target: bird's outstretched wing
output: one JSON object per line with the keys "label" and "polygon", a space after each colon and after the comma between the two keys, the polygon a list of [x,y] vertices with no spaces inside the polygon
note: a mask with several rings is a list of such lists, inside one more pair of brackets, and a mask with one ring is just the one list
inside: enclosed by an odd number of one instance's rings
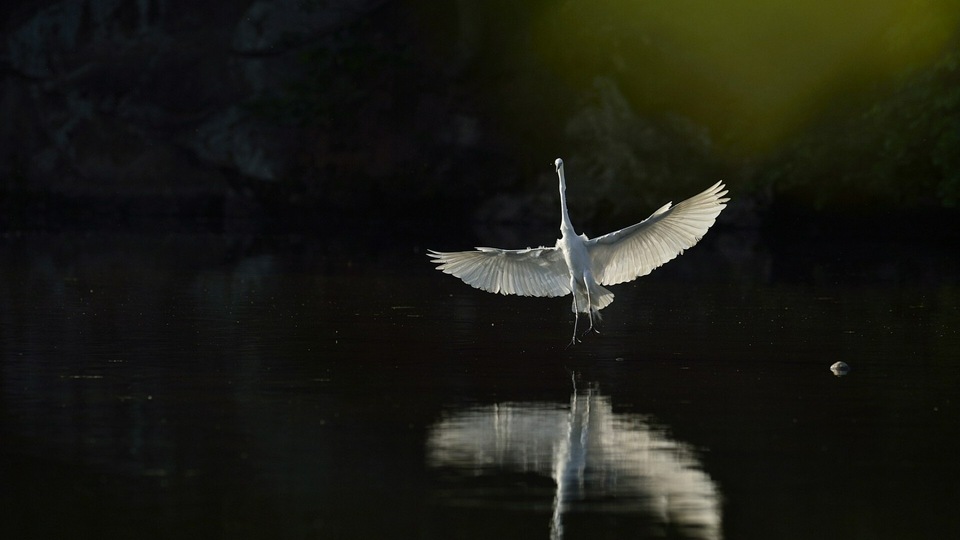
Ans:
{"label": "bird's outstretched wing", "polygon": [[475,251],[447,252],[438,252],[428,249],[428,255],[438,265],[437,269],[457,277],[473,287],[494,293],[547,297],[562,296],[570,293],[568,270],[562,254],[556,247],[529,248],[518,250],[507,250],[479,246]]}
{"label": "bird's outstretched wing", "polygon": [[642,222],[587,241],[587,249],[591,259],[594,278],[603,285],[612,285],[630,281],[646,274],[681,254],[685,250],[696,244],[713,224],[729,199],[723,197],[728,193],[723,183],[719,182],[703,192],[671,207],[670,203],[663,206]]}

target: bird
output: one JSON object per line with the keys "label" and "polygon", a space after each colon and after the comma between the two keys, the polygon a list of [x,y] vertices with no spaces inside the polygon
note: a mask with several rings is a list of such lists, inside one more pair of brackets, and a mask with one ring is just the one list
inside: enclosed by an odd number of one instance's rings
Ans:
{"label": "bird", "polygon": [[594,329],[594,320],[600,321],[600,311],[614,301],[614,294],[605,287],[627,282],[646,275],[696,244],[714,223],[728,201],[726,187],[721,180],[699,194],[674,205],[670,201],[641,222],[595,238],[576,233],[567,210],[566,183],[563,159],[557,158],[554,163],[559,180],[561,220],[560,227],[561,236],[554,246],[511,250],[489,247],[477,247],[470,251],[443,252],[427,249],[427,255],[440,271],[459,278],[469,285],[491,293],[539,297],[559,297],[572,294],[572,310],[575,316],[572,345],[578,343],[577,328],[581,312],[588,315],[590,324],[584,336]]}

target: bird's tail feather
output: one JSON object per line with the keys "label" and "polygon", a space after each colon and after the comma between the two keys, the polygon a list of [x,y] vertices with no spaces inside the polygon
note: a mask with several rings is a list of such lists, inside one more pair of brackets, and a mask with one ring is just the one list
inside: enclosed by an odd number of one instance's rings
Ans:
{"label": "bird's tail feather", "polygon": [[591,287],[588,306],[588,296],[585,291],[577,291],[576,298],[571,307],[572,312],[588,313],[591,310],[595,316],[600,317],[600,311],[614,301],[614,294],[609,290],[598,284],[596,284]]}

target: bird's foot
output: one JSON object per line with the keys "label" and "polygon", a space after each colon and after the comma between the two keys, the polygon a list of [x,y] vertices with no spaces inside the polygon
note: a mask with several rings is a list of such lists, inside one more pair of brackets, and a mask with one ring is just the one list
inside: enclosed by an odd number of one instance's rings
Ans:
{"label": "bird's foot", "polygon": [[589,327],[583,335],[584,337],[592,331],[599,335],[600,333],[598,328],[594,325],[593,319],[591,316]]}

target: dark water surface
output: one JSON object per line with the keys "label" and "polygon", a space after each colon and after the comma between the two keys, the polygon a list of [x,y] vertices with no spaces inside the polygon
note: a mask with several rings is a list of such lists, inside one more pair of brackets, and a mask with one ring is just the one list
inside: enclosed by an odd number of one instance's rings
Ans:
{"label": "dark water surface", "polygon": [[[25,236],[0,238],[2,537],[225,538],[960,538],[960,283],[955,252],[902,246],[740,248],[736,235],[708,242],[638,282],[614,287],[618,300],[605,311],[601,333],[567,349],[572,323],[568,299],[528,299],[484,294],[430,268],[421,246],[369,247],[311,239],[202,236]],[[847,376],[835,377],[828,367],[841,359],[853,368]]]}

